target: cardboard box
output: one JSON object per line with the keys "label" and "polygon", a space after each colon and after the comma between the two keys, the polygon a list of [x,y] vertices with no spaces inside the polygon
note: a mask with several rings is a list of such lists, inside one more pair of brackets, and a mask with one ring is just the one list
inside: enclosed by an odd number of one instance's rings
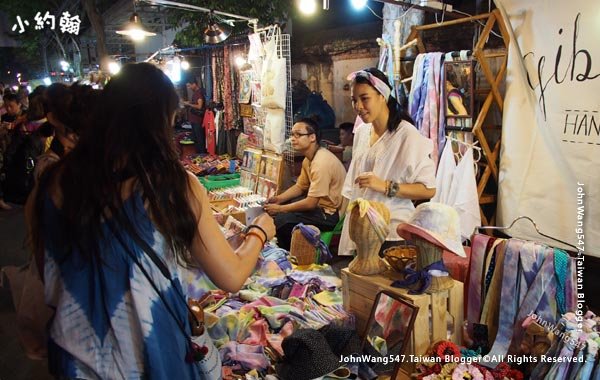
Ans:
{"label": "cardboard box", "polygon": [[211,207],[214,212],[221,213],[225,215],[230,215],[240,222],[245,225],[247,224],[246,219],[246,213],[242,211],[243,212],[230,212],[226,211],[229,206],[235,206],[235,200],[214,200],[210,201]]}

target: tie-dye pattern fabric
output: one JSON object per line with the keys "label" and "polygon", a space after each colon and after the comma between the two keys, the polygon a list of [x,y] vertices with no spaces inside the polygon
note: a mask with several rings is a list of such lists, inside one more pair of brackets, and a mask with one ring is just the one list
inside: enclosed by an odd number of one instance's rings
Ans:
{"label": "tie-dye pattern fabric", "polygon": [[165,305],[142,272],[112,233],[107,221],[101,226],[104,238],[100,243],[101,259],[83,259],[78,250],[67,251],[60,238],[65,232],[60,229],[62,215],[49,198],[44,206],[45,282],[45,302],[57,310],[50,326],[49,365],[51,373],[60,377],[84,379],[200,379],[198,369],[184,360],[189,343],[177,324],[185,325],[188,335],[187,309],[181,296],[182,292],[178,268],[173,256],[167,248],[163,236],[158,232],[145,212],[140,195],[134,195],[125,202],[125,211],[140,235],[153,248],[166,264],[173,278],[173,285],[125,232],[121,231],[123,240],[141,263],[173,312],[178,321],[168,312]]}

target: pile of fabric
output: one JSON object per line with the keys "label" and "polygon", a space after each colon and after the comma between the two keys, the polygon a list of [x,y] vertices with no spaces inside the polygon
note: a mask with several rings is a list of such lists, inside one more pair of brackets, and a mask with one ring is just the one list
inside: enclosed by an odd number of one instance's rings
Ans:
{"label": "pile of fabric", "polygon": [[262,376],[275,372],[274,364],[284,358],[283,340],[299,329],[318,329],[331,324],[354,329],[354,318],[344,310],[342,305],[341,282],[329,265],[313,265],[301,270],[294,268],[288,259],[289,252],[272,246],[267,246],[263,251],[255,272],[237,294],[228,294],[216,289],[205,274],[198,270],[186,270],[181,277],[186,287],[185,291],[189,297],[199,299],[209,293],[213,303],[205,310],[205,321],[210,335],[220,351],[225,373],[244,374],[255,368]]}
{"label": "pile of fabric", "polygon": [[[188,156],[182,159],[182,163],[184,167],[193,173],[198,176],[202,176],[214,174],[223,174],[230,173],[233,168],[231,162],[232,158],[228,155],[214,156],[191,155],[193,156]],[[235,167],[235,171],[239,171],[239,159],[234,159]]]}

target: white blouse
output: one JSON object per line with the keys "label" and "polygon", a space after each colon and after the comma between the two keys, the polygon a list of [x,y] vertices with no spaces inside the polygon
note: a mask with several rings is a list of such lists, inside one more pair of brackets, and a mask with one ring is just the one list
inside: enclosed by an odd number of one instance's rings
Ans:
{"label": "white blouse", "polygon": [[[363,124],[356,129],[353,144],[353,157],[347,174],[342,192],[343,196],[351,201],[360,198],[384,203],[389,209],[391,217],[390,232],[386,240],[401,240],[396,231],[398,224],[408,220],[414,209],[414,205],[410,199],[394,197],[390,198],[379,192],[369,189],[361,189],[354,182],[358,175],[365,172],[372,172],[381,179],[394,181],[403,184],[421,183],[428,188],[435,188],[435,166],[433,161],[430,157],[433,147],[432,142],[420,134],[416,127],[403,120],[395,132],[386,131],[373,145],[369,146],[370,137],[373,128],[371,124]],[[345,217],[344,223],[338,251],[338,255],[351,255],[356,246],[349,237],[349,217]]]}

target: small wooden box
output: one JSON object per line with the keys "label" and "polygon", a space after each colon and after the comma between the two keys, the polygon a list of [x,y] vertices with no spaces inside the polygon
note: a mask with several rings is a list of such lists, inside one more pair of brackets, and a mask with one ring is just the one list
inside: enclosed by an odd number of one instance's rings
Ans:
{"label": "small wooden box", "polygon": [[[390,270],[378,275],[363,276],[352,273],[345,267],[341,272],[344,308],[356,316],[356,328],[359,335],[363,336],[375,298],[379,291],[386,290],[419,307],[418,313],[415,320],[413,332],[405,353],[406,360],[397,379],[407,378],[414,372],[415,362],[409,360],[409,355],[424,355],[431,344],[440,340],[450,340],[459,346],[462,342],[463,306],[463,283],[454,280],[454,288],[432,294],[410,295],[407,289],[391,287],[392,282],[402,278],[402,274]],[[448,335],[448,329],[451,325],[450,337]]]}

